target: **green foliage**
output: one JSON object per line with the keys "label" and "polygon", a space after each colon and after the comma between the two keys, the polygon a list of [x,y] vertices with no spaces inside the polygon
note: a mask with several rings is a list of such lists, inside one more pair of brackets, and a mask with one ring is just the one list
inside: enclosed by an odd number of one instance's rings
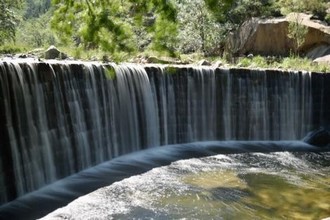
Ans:
{"label": "green foliage", "polygon": [[269,62],[267,59],[267,58],[260,56],[255,56],[255,57],[248,58],[250,57],[244,57],[239,59],[238,66],[242,67],[257,68],[263,68],[272,67],[273,63]]}
{"label": "green foliage", "polygon": [[[269,17],[280,16],[284,11],[293,10],[309,10],[315,12],[324,11],[325,0],[302,0],[304,4],[297,0],[180,0],[108,0],[87,0],[83,1],[65,0],[53,0],[55,10],[51,26],[57,31],[63,42],[69,44],[73,43],[86,49],[99,49],[111,53],[111,57],[126,57],[122,52],[128,53],[128,55],[148,50],[167,51],[169,56],[177,56],[177,52],[186,53],[202,53],[206,55],[222,55],[227,37],[245,21],[253,17]],[[292,38],[298,44],[297,49],[301,45],[300,32],[295,31],[297,35],[292,31]],[[41,0],[28,0],[32,2]]]}
{"label": "green foliage", "polygon": [[280,9],[280,10],[283,15],[287,15],[291,12],[308,12],[313,14],[319,17],[319,19],[323,20],[325,18],[326,14],[326,9],[327,9],[326,5],[328,1],[326,0],[277,0],[276,3]]}
{"label": "green foliage", "polygon": [[133,52],[138,48],[134,35],[134,26],[143,25],[143,19],[151,14],[155,14],[156,20],[146,31],[152,33],[153,47],[156,49],[165,49],[169,50],[173,49],[167,44],[174,39],[176,26],[176,11],[170,1],[162,0],[153,0],[149,1],[139,0],[138,1],[130,0],[125,1],[121,0],[106,1],[102,0],[88,0],[84,1],[62,0],[52,0],[55,6],[55,10],[52,22],[53,28],[61,34],[62,40],[71,41],[72,37],[79,38],[79,43],[83,44],[85,48],[94,48],[99,47],[103,50],[113,53],[120,51]]}
{"label": "green foliage", "polygon": [[295,56],[290,56],[292,57],[288,57],[284,58],[278,66],[279,68],[288,69],[299,70],[303,70],[317,72],[330,73],[330,66],[326,64],[320,64],[314,63],[310,60],[306,58],[302,58]]}
{"label": "green foliage", "polygon": [[206,5],[211,12],[216,16],[217,20],[221,21],[222,23],[226,20],[227,14],[228,11],[232,8],[235,3],[235,0],[204,0]]}
{"label": "green foliage", "polygon": [[176,74],[180,71],[178,71],[179,69],[175,67],[171,66],[167,66],[167,68],[166,66],[164,72],[168,74]]}
{"label": "green foliage", "polygon": [[221,51],[224,43],[225,37],[225,26],[218,23],[215,17],[209,10],[204,0],[177,0],[178,16],[179,31],[178,38],[178,50],[183,53],[192,53],[201,52],[207,55],[221,55]]}
{"label": "green foliage", "polygon": [[288,30],[288,37],[292,39],[294,43],[294,51],[296,55],[298,55],[298,51],[300,47],[301,47],[305,40],[305,37],[308,31],[308,28],[300,23],[303,21],[299,19],[299,15],[297,14],[295,15],[295,19],[294,21],[289,23]]}
{"label": "green foliage", "polygon": [[326,64],[317,64],[306,58],[302,58],[294,55],[292,56],[283,58],[275,57],[269,57],[255,56],[250,58],[248,57],[244,57],[240,58],[237,65],[240,67],[253,68],[269,68],[278,69],[293,70],[302,71],[302,70],[315,72],[330,73],[330,66]]}
{"label": "green foliage", "polygon": [[23,15],[24,19],[35,18],[37,18],[48,12],[51,6],[51,0],[25,0],[25,9]]}
{"label": "green foliage", "polygon": [[[49,0],[0,0],[0,8],[4,13],[0,13],[0,44],[7,43],[2,48],[2,52],[20,52],[23,48],[34,47],[48,47],[52,43],[68,54],[78,59],[102,60],[105,56],[114,61],[130,60],[136,53],[150,53],[157,57],[164,56],[184,57],[182,53],[199,60],[203,59],[203,56],[223,56],[227,35],[231,33],[246,20],[252,17],[270,17],[288,13],[293,11],[300,12],[312,12],[320,18],[330,22],[330,15],[325,12],[327,0],[192,0],[74,0],[52,0],[52,7]],[[305,31],[297,21],[290,24],[289,34],[298,49],[303,42]],[[276,62],[270,62],[268,58],[253,57],[253,59],[243,58],[239,60],[241,66],[254,66],[276,65]],[[26,45],[14,47],[6,41],[15,40]],[[17,9],[18,5],[22,5],[21,9]],[[49,25],[51,19],[52,30]],[[294,52],[297,55],[297,48]],[[52,31],[56,31],[57,35]]]}
{"label": "green foliage", "polygon": [[21,0],[0,0],[0,45],[4,43],[5,43],[6,40],[14,40],[15,38],[15,33],[17,24],[19,20],[17,15],[14,10],[18,8],[21,4]]}
{"label": "green foliage", "polygon": [[49,23],[51,18],[51,11],[49,11],[45,14],[44,14],[39,17],[35,17],[21,21],[18,27],[17,28],[16,41],[20,42],[24,42],[28,45],[34,47],[48,47],[49,45],[53,45],[57,44],[57,39],[56,39],[54,34],[50,27]]}
{"label": "green foliage", "polygon": [[155,23],[153,41],[152,39],[151,49],[153,49],[157,51],[168,51],[170,56],[175,56],[175,47],[177,32],[177,25],[176,23],[172,21],[168,21],[165,17],[159,16]]}
{"label": "green foliage", "polygon": [[276,0],[235,0],[237,1],[229,0],[205,0],[210,9],[216,17],[220,23],[228,23],[232,24],[232,28],[236,27],[248,19],[254,17],[262,17],[279,16],[279,11],[278,6],[273,2]]}
{"label": "green foliage", "polygon": [[113,67],[109,66],[104,66],[105,75],[107,79],[112,80],[116,78],[116,73]]}
{"label": "green foliage", "polygon": [[0,45],[0,54],[13,54],[20,53],[27,50],[28,49],[24,46],[12,43],[6,43],[2,45]]}
{"label": "green foliage", "polygon": [[325,17],[325,23],[326,21],[329,26],[330,24],[330,13],[328,13]]}

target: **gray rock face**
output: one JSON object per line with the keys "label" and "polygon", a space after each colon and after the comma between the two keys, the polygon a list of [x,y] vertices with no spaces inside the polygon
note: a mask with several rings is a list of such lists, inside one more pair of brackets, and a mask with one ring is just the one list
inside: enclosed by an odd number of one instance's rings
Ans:
{"label": "gray rock face", "polygon": [[208,61],[204,59],[202,60],[200,60],[197,65],[202,66],[211,66],[211,63]]}
{"label": "gray rock face", "polygon": [[327,56],[323,56],[313,60],[313,62],[320,64],[329,64],[330,66],[330,55],[325,55]]}
{"label": "gray rock face", "polygon": [[[251,53],[253,54],[282,56],[289,55],[294,49],[294,40],[288,37],[288,28],[290,22],[297,22],[307,28],[307,33],[305,36],[304,42],[298,49],[298,53],[305,54],[321,45],[326,46],[330,46],[330,27],[319,21],[313,20],[311,19],[311,15],[300,13],[292,13],[283,18],[267,19],[253,18],[243,23],[239,30],[235,33],[232,34],[228,41],[227,47],[229,51],[234,53],[236,55],[245,55]],[[317,54],[314,50],[313,55]],[[327,55],[326,53],[321,55]],[[317,58],[314,55],[313,58]]]}
{"label": "gray rock face", "polygon": [[45,57],[43,58],[48,59],[66,59],[67,57],[68,56],[64,53],[63,53],[56,48],[56,47],[52,45],[52,46],[49,47],[45,52]]}
{"label": "gray rock face", "polygon": [[306,53],[306,57],[313,60],[317,58],[323,57],[329,55],[330,53],[330,45],[324,44],[320,44],[322,45],[319,45],[313,48]]}
{"label": "gray rock face", "polygon": [[303,140],[305,142],[312,145],[319,147],[325,147],[329,145],[330,143],[330,132],[323,128],[320,128],[320,129],[313,131],[309,133],[308,134]]}
{"label": "gray rock face", "polygon": [[268,55],[284,55],[288,54],[288,50],[292,47],[292,43],[287,36],[288,23],[285,18],[277,19],[268,19],[266,20],[257,18],[253,18],[243,23],[239,30],[235,33],[233,33],[229,40],[228,45],[229,50],[236,55],[243,55],[251,53],[253,54]]}

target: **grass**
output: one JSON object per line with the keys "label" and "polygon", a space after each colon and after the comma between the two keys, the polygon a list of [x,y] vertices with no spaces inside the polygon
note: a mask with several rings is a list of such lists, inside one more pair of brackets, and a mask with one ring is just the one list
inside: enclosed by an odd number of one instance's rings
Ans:
{"label": "grass", "polygon": [[[163,54],[152,51],[146,51],[139,53],[134,53],[130,54],[122,52],[114,54],[107,53],[98,49],[93,49],[87,50],[82,47],[68,46],[59,46],[58,49],[74,59],[81,60],[106,61],[125,62],[138,62],[140,58],[157,58],[155,59],[149,59],[150,62],[164,59],[166,60],[181,61],[181,63],[188,63],[195,64],[204,59],[212,63],[220,62],[227,67],[257,68],[292,70],[301,70],[325,73],[330,73],[330,64],[320,64],[316,63],[311,60],[293,55],[289,57],[265,57],[261,56],[245,57],[236,58],[235,62],[231,63],[220,57],[204,57],[202,53],[186,54],[176,54],[176,58],[170,57],[169,59],[168,54]],[[26,53],[34,48],[29,48],[27,45],[15,43],[9,43],[0,46],[0,54],[11,54]],[[43,48],[46,49],[48,45]]]}
{"label": "grass", "polygon": [[0,54],[16,54],[25,52],[32,48],[29,48],[28,46],[11,42],[9,43],[7,43],[3,45],[0,45]]}
{"label": "grass", "polygon": [[253,68],[270,68],[288,70],[302,70],[315,72],[330,73],[330,65],[328,64],[320,64],[316,63],[309,59],[296,56],[284,57],[268,57],[257,56],[249,58],[247,57],[241,58],[239,58],[236,66],[240,67]]}

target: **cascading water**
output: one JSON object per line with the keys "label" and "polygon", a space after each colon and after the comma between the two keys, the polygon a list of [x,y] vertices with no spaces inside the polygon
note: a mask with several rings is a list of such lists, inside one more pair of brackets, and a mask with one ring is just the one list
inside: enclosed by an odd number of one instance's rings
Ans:
{"label": "cascading water", "polygon": [[[1,124],[0,141],[0,200],[3,204],[66,176],[126,153],[156,146],[210,140],[299,140],[310,130],[327,122],[325,98],[327,90],[320,86],[322,75],[313,78],[311,73],[273,70],[215,69],[210,67],[168,66],[125,64],[103,64],[90,62],[58,61],[43,62],[26,60],[5,60],[0,62],[0,120]],[[315,107],[323,106],[314,111]]]}
{"label": "cascading water", "polygon": [[[3,117],[2,130],[6,133],[2,134],[8,141],[2,140],[2,160],[11,160],[4,163],[2,173],[13,173],[9,180],[7,175],[2,176],[3,183],[1,189],[10,188],[10,183],[15,182],[16,186],[7,193],[3,190],[0,201],[4,202],[38,188],[55,180],[66,176],[119,155],[146,147],[159,145],[157,118],[149,81],[143,68],[126,66],[118,67],[114,65],[107,67],[90,63],[83,64],[79,63],[64,64],[26,62],[28,63],[19,63],[14,61],[1,63],[1,91],[3,107],[2,115]],[[116,68],[116,80],[108,79],[104,73],[106,68]]]}

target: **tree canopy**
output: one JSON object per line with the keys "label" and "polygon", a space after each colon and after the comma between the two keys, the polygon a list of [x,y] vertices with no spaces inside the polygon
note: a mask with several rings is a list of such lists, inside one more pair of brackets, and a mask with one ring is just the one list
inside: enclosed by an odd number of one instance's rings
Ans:
{"label": "tree canopy", "polygon": [[15,13],[14,14],[14,9],[18,8],[21,3],[21,0],[0,0],[0,45],[4,43],[6,39],[7,40],[14,40],[15,38],[15,31],[18,19]]}
{"label": "tree canopy", "polygon": [[[95,49],[112,53],[120,52],[153,51],[165,51],[183,53],[201,52],[205,55],[219,55],[223,52],[227,34],[234,31],[245,21],[253,17],[273,17],[285,15],[291,12],[305,12],[312,13],[320,19],[330,22],[330,14],[326,12],[328,0],[209,0],[0,0],[0,45],[6,41],[16,39],[16,43],[36,47],[47,46],[54,44],[71,48],[78,52],[87,49]],[[17,6],[22,6],[18,11]],[[52,20],[49,26],[48,20]]]}
{"label": "tree canopy", "polygon": [[[83,1],[67,0],[52,0],[56,9],[53,18],[52,26],[61,33],[62,37],[68,39],[74,39],[86,47],[92,47],[98,45],[103,49],[112,52],[120,50],[129,51],[133,51],[138,43],[140,39],[136,33],[142,33],[150,36],[151,48],[158,50],[171,50],[175,49],[172,43],[176,41],[177,31],[177,9],[174,1],[166,0],[114,0],[110,1],[104,0],[87,0]],[[224,9],[230,6],[233,0],[204,0],[206,5],[213,11],[218,13],[218,8]],[[179,4],[182,1],[178,0]]]}
{"label": "tree canopy", "polygon": [[87,47],[99,46],[103,49],[113,52],[119,50],[130,51],[134,50],[137,39],[132,38],[135,27],[144,26],[146,31],[153,34],[153,39],[154,45],[165,49],[169,49],[166,43],[167,38],[171,38],[175,34],[176,28],[176,10],[174,6],[170,1],[164,0],[114,0],[110,1],[102,0],[87,0],[83,1],[67,0],[54,0],[53,3],[56,8],[53,18],[52,26],[61,33],[63,37],[75,38],[79,42],[83,43]]}

